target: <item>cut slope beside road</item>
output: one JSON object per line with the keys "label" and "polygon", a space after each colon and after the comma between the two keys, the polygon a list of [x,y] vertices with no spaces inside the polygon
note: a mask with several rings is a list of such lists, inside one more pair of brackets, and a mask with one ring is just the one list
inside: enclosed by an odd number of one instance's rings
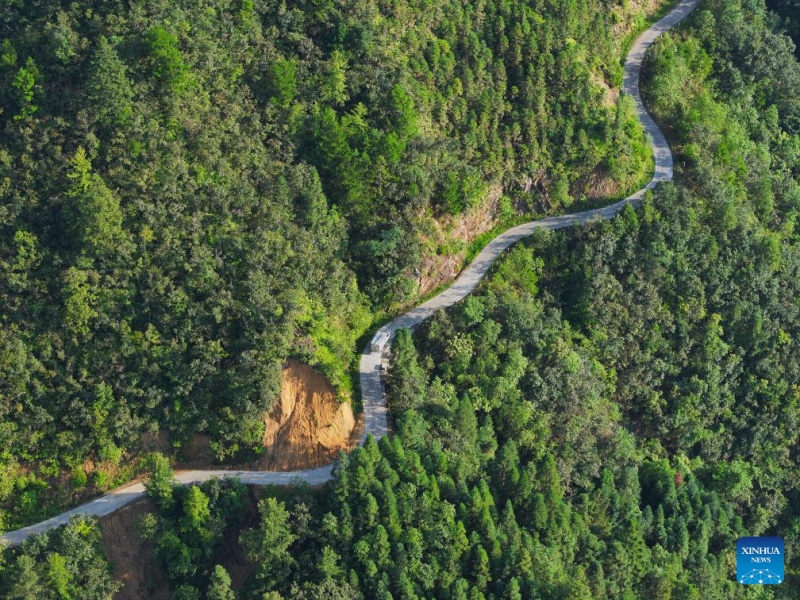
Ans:
{"label": "cut slope beside road", "polygon": [[[447,290],[393,320],[378,331],[362,355],[360,362],[360,378],[365,424],[362,443],[371,433],[377,440],[388,432],[388,410],[381,377],[382,361],[390,346],[392,337],[399,328],[416,326],[439,309],[451,306],[472,292],[497,258],[510,246],[541,228],[557,229],[583,223],[595,218],[611,219],[628,204],[638,204],[646,191],[661,182],[671,180],[673,176],[673,158],[665,137],[645,108],[640,93],[639,82],[642,64],[647,49],[659,36],[681,22],[696,8],[701,0],[682,0],[671,12],[639,36],[632,46],[625,63],[623,91],[635,99],[639,119],[650,138],[655,160],[655,170],[651,181],[643,188],[622,201],[603,208],[548,218],[511,228],[493,239]],[[4,534],[2,540],[11,545],[19,544],[29,536],[66,524],[74,515],[105,516],[139,498],[145,493],[143,483],[136,483],[113,491],[93,501],[31,526]],[[208,470],[185,471],[176,475],[176,482],[183,484],[200,482],[215,478],[238,477],[243,483],[255,485],[286,484],[298,479],[315,486],[331,479],[333,464],[314,469],[285,472],[262,471]]]}

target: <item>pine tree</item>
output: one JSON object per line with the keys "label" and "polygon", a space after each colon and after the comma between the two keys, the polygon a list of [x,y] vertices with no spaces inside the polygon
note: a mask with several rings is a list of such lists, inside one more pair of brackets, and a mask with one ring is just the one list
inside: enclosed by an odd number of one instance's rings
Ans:
{"label": "pine tree", "polygon": [[220,565],[216,565],[211,575],[210,582],[206,594],[207,600],[236,600],[236,595],[231,587],[231,579],[225,568]]}
{"label": "pine tree", "polygon": [[393,410],[401,412],[418,406],[424,402],[427,385],[427,376],[418,361],[418,355],[409,329],[401,329],[396,332],[392,347],[392,366],[387,380],[389,397]]}
{"label": "pine tree", "polygon": [[292,533],[289,521],[289,514],[284,505],[273,498],[267,498],[259,502],[260,523],[258,527],[241,533],[240,541],[248,559],[258,564],[258,571],[256,577],[263,589],[274,588],[288,576],[290,567],[294,564],[294,559],[288,549],[297,537]]}
{"label": "pine tree", "polygon": [[119,57],[114,48],[105,37],[101,36],[98,41],[91,61],[89,78],[87,85],[87,96],[98,120],[102,124],[108,126],[123,126],[129,123],[133,114],[133,104],[134,92],[132,84],[127,75],[127,67]]}
{"label": "pine tree", "polygon": [[164,456],[158,453],[151,454],[149,461],[150,476],[145,484],[146,492],[148,496],[160,509],[165,511],[170,509],[174,502],[174,476],[168,459]]}
{"label": "pine tree", "polygon": [[67,175],[73,182],[67,194],[70,199],[67,205],[65,228],[72,233],[76,248],[94,258],[112,255],[125,247],[126,237],[122,227],[122,213],[119,200],[98,174],[92,172],[92,164],[81,146],[73,157],[71,172]]}

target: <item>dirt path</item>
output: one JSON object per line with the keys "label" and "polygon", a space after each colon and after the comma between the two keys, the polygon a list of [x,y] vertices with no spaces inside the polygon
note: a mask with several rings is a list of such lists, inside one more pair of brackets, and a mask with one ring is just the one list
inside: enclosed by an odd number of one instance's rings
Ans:
{"label": "dirt path", "polygon": [[[377,332],[360,359],[360,376],[365,426],[361,438],[362,444],[369,434],[378,439],[388,432],[388,412],[381,377],[382,360],[391,345],[391,338],[398,329],[415,326],[432,315],[436,310],[450,306],[467,296],[486,274],[494,261],[513,244],[540,228],[557,229],[584,223],[594,218],[611,219],[628,204],[638,205],[646,191],[660,182],[671,180],[673,176],[673,161],[671,152],[663,134],[645,109],[640,93],[639,80],[643,58],[650,45],[663,33],[678,24],[696,8],[701,0],[683,0],[676,8],[646,31],[636,40],[627,57],[625,66],[623,91],[635,99],[640,122],[651,139],[655,162],[655,173],[647,186],[624,200],[604,208],[544,219],[512,228],[494,238],[461,274],[452,286],[434,298],[398,317]],[[66,524],[73,515],[105,516],[143,496],[144,488],[141,482],[112,491],[100,498],[40,523],[4,534],[2,540],[11,545],[19,544],[29,536]],[[277,484],[289,484],[294,478],[315,485],[330,480],[333,464],[314,469],[281,472],[269,471],[209,470],[187,471],[176,475],[177,482],[183,484],[205,481],[214,478],[239,477],[243,483],[256,485]]]}

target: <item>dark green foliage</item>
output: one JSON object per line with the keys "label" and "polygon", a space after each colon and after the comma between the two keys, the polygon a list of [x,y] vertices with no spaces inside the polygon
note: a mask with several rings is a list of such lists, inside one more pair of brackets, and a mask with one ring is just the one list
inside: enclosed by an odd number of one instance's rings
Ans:
{"label": "dark green foliage", "polygon": [[[502,189],[519,210],[555,211],[573,199],[631,188],[649,174],[644,139],[629,106],[614,106],[600,82],[619,78],[619,40],[643,14],[620,0],[573,2],[568,8],[545,2],[399,2],[267,2],[241,1],[125,3],[8,2],[0,10],[0,280],[0,440],[4,449],[0,503],[15,510],[6,526],[32,519],[46,490],[13,482],[29,466],[41,482],[80,468],[88,460],[130,468],[144,433],[163,430],[177,450],[196,432],[209,434],[219,460],[260,446],[264,414],[278,394],[280,366],[291,356],[321,369],[343,394],[352,394],[351,369],[358,339],[370,325],[371,309],[381,313],[416,297],[423,268],[441,244],[430,237],[455,217],[489,207],[490,192]],[[79,493],[101,491],[112,479],[99,468]],[[762,188],[765,206],[775,190]],[[503,213],[516,214],[508,199]]]}
{"label": "dark green foliage", "polygon": [[[746,27],[754,40],[769,38],[768,20],[745,18],[765,11],[758,3],[707,2],[685,32],[661,39],[655,51],[649,90],[658,113],[678,120],[675,143],[687,159],[683,180],[649,193],[639,211],[628,208],[615,220],[557,232],[542,231],[506,254],[475,293],[451,309],[437,313],[414,332],[399,330],[393,345],[393,363],[387,381],[396,435],[377,444],[372,439],[340,462],[333,483],[313,500],[294,498],[270,505],[288,548],[281,561],[291,572],[271,581],[273,597],[295,597],[322,584],[364,598],[794,598],[798,560],[800,409],[800,247],[795,222],[798,205],[795,131],[790,97],[766,90],[760,108],[746,104],[749,92],[763,85],[757,70],[747,69],[748,53],[727,54]],[[786,539],[789,579],[785,586],[755,590],[735,583],[733,554],[738,536],[778,534]],[[736,76],[747,82],[745,95],[720,83]],[[775,51],[790,78],[796,66],[788,53]],[[709,14],[726,13],[713,30],[707,30]],[[324,576],[305,567],[326,562]]]}
{"label": "dark green foliage", "polygon": [[236,596],[234,592],[231,588],[231,579],[225,568],[217,564],[210,578],[210,581],[206,595],[206,600],[235,600]]}
{"label": "dark green foliage", "polygon": [[240,540],[248,559],[258,565],[258,571],[256,575],[257,587],[265,591],[285,582],[294,560],[288,550],[289,546],[295,541],[296,537],[292,532],[289,520],[289,515],[284,506],[273,498],[268,498],[259,502],[260,525],[256,528],[245,531]]}
{"label": "dark green foliage", "polygon": [[408,329],[401,329],[395,336],[393,343],[393,361],[394,367],[393,372],[396,376],[391,378],[391,384],[394,391],[394,405],[399,409],[405,411],[413,408],[424,402],[427,391],[427,376],[418,362],[418,356]]}
{"label": "dark green foliage", "polygon": [[128,69],[126,65],[120,58],[116,50],[105,37],[100,37],[90,63],[89,77],[87,84],[87,99],[95,111],[95,116],[102,125],[110,127],[128,125],[133,115],[134,106],[133,101],[135,94],[132,83],[128,76]]}
{"label": "dark green foliage", "polygon": [[[53,3],[11,3],[0,14],[0,26],[11,32],[0,50],[0,306],[0,438],[3,442],[1,496],[23,519],[35,515],[46,485],[35,476],[15,476],[20,460],[78,470],[87,456],[109,459],[136,448],[141,432],[163,426],[178,444],[196,430],[210,432],[219,457],[260,442],[262,415],[277,393],[280,364],[290,355],[320,366],[345,391],[355,341],[368,324],[368,300],[378,309],[410,298],[429,246],[425,237],[430,216],[457,215],[483,203],[486,190],[500,185],[520,209],[557,210],[591,194],[599,178],[621,192],[646,176],[650,159],[629,101],[609,104],[597,80],[620,81],[616,30],[637,17],[620,2],[488,2],[471,3],[176,3],[62,8]],[[730,554],[739,534],[783,533],[797,569],[798,328],[797,177],[798,70],[787,41],[773,30],[760,1],[708,1],[685,34],[663,37],[654,50],[648,88],[655,114],[674,123],[682,186],[663,186],[638,213],[628,209],[615,221],[555,234],[545,232],[510,253],[476,294],[426,323],[415,336],[399,332],[389,384],[397,435],[342,458],[333,483],[319,494],[303,489],[260,503],[260,524],[237,537],[257,568],[244,593],[269,598],[737,598],[748,591],[732,582]],[[159,510],[142,524],[177,598],[231,597],[219,554],[225,530],[238,528],[245,492],[235,482],[174,489],[163,457],[147,487]],[[23,556],[13,566],[18,597],[68,589],[70,556]]]}
{"label": "dark green foliage", "polygon": [[167,458],[160,454],[154,454],[150,456],[149,463],[150,476],[145,484],[145,489],[149,498],[162,510],[169,510],[174,506],[175,484],[171,467]]}
{"label": "dark green foliage", "polygon": [[800,5],[798,5],[797,0],[766,0],[766,4],[768,8],[776,13],[782,20],[785,26],[787,34],[791,36],[795,45],[795,55],[800,58]]}
{"label": "dark green foliage", "polygon": [[247,495],[247,488],[236,479],[211,480],[198,486],[172,486],[172,474],[165,460],[157,460],[146,487],[148,496],[157,506],[156,514],[146,514],[141,523],[141,537],[153,542],[154,556],[162,568],[176,598],[199,598],[201,589],[214,590],[215,598],[229,600],[233,597],[230,588],[230,578],[224,568],[220,566],[220,549],[225,532],[237,528],[243,519]]}
{"label": "dark green foliage", "polygon": [[[796,245],[784,238],[779,271],[761,259],[759,240],[766,232],[753,218],[730,233],[720,228],[712,201],[700,202],[687,192],[665,186],[648,201],[641,212],[567,233],[540,235],[527,247],[516,247],[472,299],[421,326],[416,354],[401,335],[389,384],[399,438],[381,446],[380,466],[387,459],[398,476],[376,467],[376,480],[392,482],[399,500],[406,481],[414,482],[417,506],[365,522],[366,529],[400,520],[399,533],[424,522],[426,490],[418,472],[403,465],[420,461],[426,477],[436,477],[442,501],[455,506],[471,545],[446,576],[440,546],[426,546],[423,555],[435,566],[434,586],[451,580],[453,587],[433,587],[403,570],[419,596],[451,597],[460,577],[489,597],[512,593],[499,585],[515,579],[523,597],[642,597],[657,588],[659,597],[744,597],[733,581],[727,557],[743,534],[782,534],[790,543],[789,557],[796,556],[796,458],[800,429],[796,418],[799,365],[792,345],[799,335],[797,307],[785,299],[800,296],[796,276],[800,263]],[[355,541],[360,517],[369,513],[369,494],[378,494],[365,457],[356,453],[348,464]],[[392,593],[400,594],[402,582],[376,561],[359,564],[357,541],[352,549],[363,593],[372,597],[384,573],[389,573]],[[428,365],[428,392],[410,406],[406,399],[408,382],[423,380],[418,365]],[[498,444],[481,452],[480,431],[487,427]],[[521,565],[540,565],[543,555],[549,556],[547,571]],[[757,311],[762,324],[756,331],[748,319]],[[748,275],[731,276],[732,264]],[[352,481],[360,478],[366,482],[354,491]]]}
{"label": "dark green foliage", "polygon": [[[370,322],[367,303],[346,260],[347,218],[327,200],[315,168],[291,156],[291,142],[274,137],[280,116],[262,114],[271,106],[256,97],[265,68],[252,63],[267,44],[256,19],[243,29],[237,11],[255,10],[237,2],[235,14],[220,4],[218,20],[198,6],[176,7],[164,2],[144,13],[130,7],[36,5],[9,4],[0,13],[6,32],[0,51],[0,270],[0,432],[3,444],[2,508],[15,508],[3,526],[14,526],[53,508],[41,498],[55,493],[38,488],[61,471],[75,471],[88,460],[127,464],[146,431],[167,430],[176,448],[194,432],[210,432],[219,458],[260,445],[263,413],[278,394],[280,366],[290,355],[321,368],[344,394],[353,392],[349,372],[356,341]],[[341,101],[341,72],[347,61],[340,55],[331,74]],[[87,492],[106,487],[100,470],[87,484]],[[24,463],[34,467],[30,480],[15,482]],[[243,79],[245,66],[253,79]]]}
{"label": "dark green foliage", "polygon": [[98,525],[93,521],[75,517],[68,525],[48,533],[31,537],[20,547],[4,550],[0,563],[0,595],[9,600],[59,600],[73,598],[92,600],[110,600],[121,585],[112,579],[109,565],[103,552]]}

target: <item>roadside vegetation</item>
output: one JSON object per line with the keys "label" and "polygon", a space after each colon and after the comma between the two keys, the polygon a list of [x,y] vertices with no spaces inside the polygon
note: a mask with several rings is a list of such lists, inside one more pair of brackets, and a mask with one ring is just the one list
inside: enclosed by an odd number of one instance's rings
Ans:
{"label": "roadside vegetation", "polygon": [[0,597],[9,600],[61,600],[74,598],[84,600],[109,600],[122,585],[114,580],[101,543],[98,525],[95,521],[76,517],[67,525],[44,534],[31,537],[20,547],[4,551],[0,560]]}
{"label": "roadside vegetation", "polygon": [[0,506],[0,529],[17,527],[104,490],[137,472],[144,437],[165,436],[177,454],[198,431],[210,435],[217,460],[251,458],[262,442],[264,413],[279,394],[281,365],[291,357],[324,371],[344,399],[353,392],[351,370],[358,340],[374,318],[416,298],[418,269],[441,248],[466,248],[464,240],[447,240],[449,226],[477,210],[491,211],[489,189],[503,190],[501,206],[516,212],[556,213],[578,200],[613,195],[646,179],[648,147],[629,102],[617,101],[607,87],[621,83],[620,41],[642,18],[641,4],[624,2],[373,2],[232,0],[132,2],[111,1],[45,2],[5,2],[0,10]]}
{"label": "roadside vegetation", "polygon": [[[259,502],[254,524],[247,523],[243,488],[234,482],[174,489],[166,459],[156,459],[147,492],[158,509],[142,522],[141,533],[151,538],[176,598],[449,598],[453,599],[646,598],[657,600],[793,598],[800,578],[800,234],[795,223],[800,205],[800,68],[791,44],[761,0],[706,0],[683,28],[660,38],[648,60],[645,90],[650,107],[673,142],[679,178],[647,195],[641,210],[626,209],[616,220],[552,232],[542,231],[512,249],[471,297],[394,340],[389,389],[395,434],[342,456],[333,481],[321,489],[270,490]],[[787,582],[779,586],[741,586],[734,581],[736,539],[743,535],[780,535],[786,542]],[[11,586],[27,568],[28,579],[57,577],[65,533],[53,533],[4,554],[0,586]],[[231,543],[252,564],[251,576],[234,592],[220,551]],[[102,552],[94,545],[93,572],[104,583]]]}

